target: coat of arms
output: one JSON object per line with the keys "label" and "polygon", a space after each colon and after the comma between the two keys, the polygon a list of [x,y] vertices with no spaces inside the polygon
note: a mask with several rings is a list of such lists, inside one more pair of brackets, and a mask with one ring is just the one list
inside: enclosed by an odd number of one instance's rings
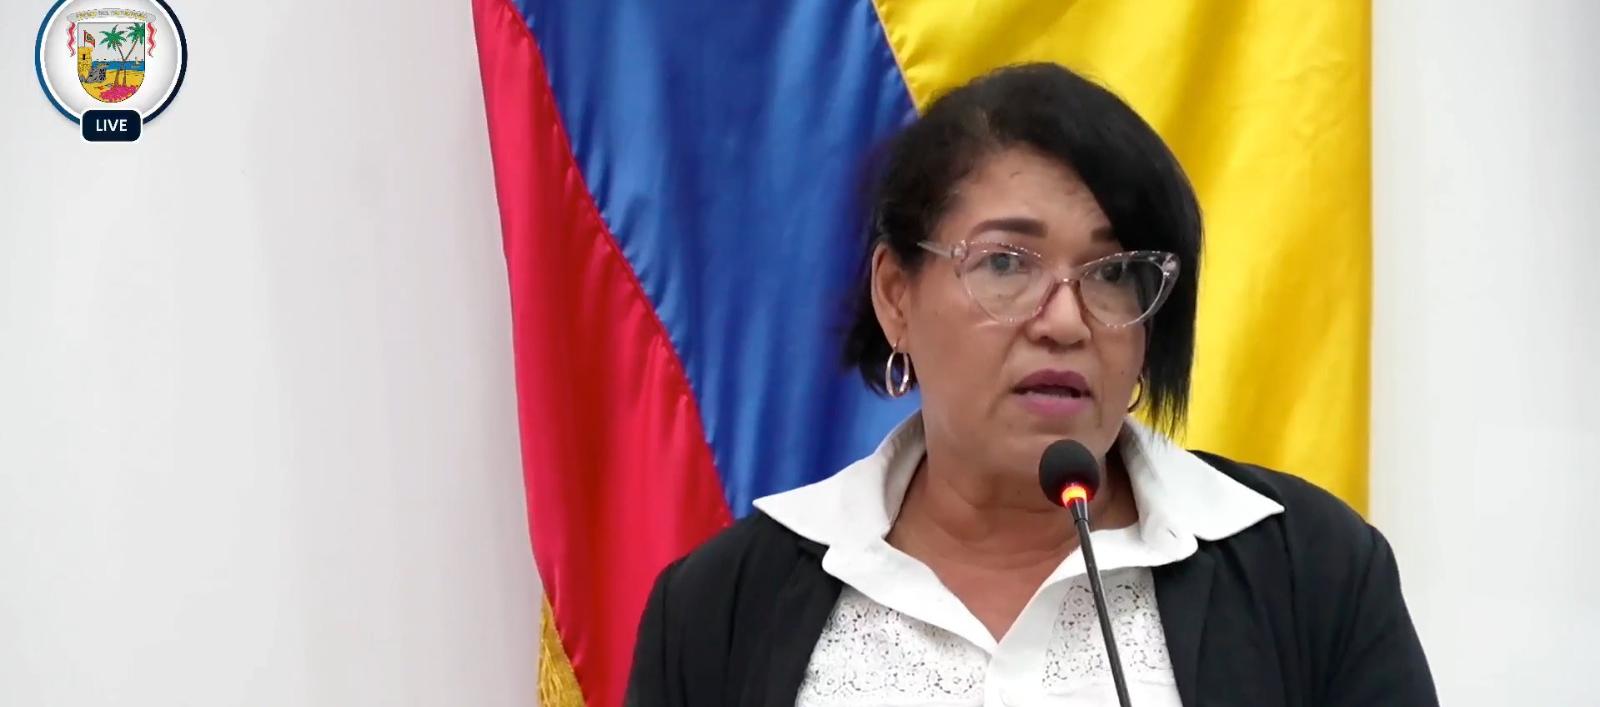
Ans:
{"label": "coat of arms", "polygon": [[79,81],[85,91],[96,100],[106,103],[119,103],[133,96],[138,91],[144,80],[147,52],[153,48],[157,28],[145,18],[124,22],[92,22],[76,23],[74,30],[82,40],[76,49]]}
{"label": "coat of arms", "polygon": [[143,126],[167,108],[182,85],[187,66],[188,52],[184,29],[166,0],[54,0],[39,28],[35,44],[35,68],[40,85],[49,101],[66,117],[79,125],[88,141],[109,141],[126,136],[127,141],[136,140]]}

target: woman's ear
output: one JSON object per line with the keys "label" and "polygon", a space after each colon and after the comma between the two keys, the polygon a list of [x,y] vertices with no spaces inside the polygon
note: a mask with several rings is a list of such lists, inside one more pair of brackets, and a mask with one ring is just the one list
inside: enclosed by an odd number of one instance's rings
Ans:
{"label": "woman's ear", "polygon": [[906,339],[908,325],[906,309],[911,281],[910,274],[887,244],[879,242],[874,251],[872,261],[871,290],[872,302],[879,324],[892,348],[898,348]]}

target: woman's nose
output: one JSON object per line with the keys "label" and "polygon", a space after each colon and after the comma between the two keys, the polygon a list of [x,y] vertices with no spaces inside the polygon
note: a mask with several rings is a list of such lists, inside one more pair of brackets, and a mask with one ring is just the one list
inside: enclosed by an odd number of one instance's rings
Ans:
{"label": "woman's nose", "polygon": [[1038,312],[1027,324],[1029,336],[1050,343],[1057,347],[1069,347],[1086,341],[1090,336],[1090,329],[1076,288],[1066,281],[1058,280],[1047,289],[1040,304]]}

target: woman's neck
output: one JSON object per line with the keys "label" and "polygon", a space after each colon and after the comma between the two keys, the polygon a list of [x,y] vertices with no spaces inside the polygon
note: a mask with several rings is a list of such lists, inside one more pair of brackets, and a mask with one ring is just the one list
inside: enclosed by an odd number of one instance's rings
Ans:
{"label": "woman's neck", "polygon": [[[986,473],[942,462],[950,457],[930,454],[923,459],[909,485],[888,539],[891,544],[925,561],[939,559],[999,569],[1046,565],[1052,569],[1074,550],[1079,543],[1068,512],[1045,501],[1035,480],[1013,473]],[[1090,507],[1094,528],[1123,527],[1137,521],[1137,512],[1121,461],[1114,452],[1108,459],[1105,483]]]}
{"label": "woman's neck", "polygon": [[[997,640],[1004,636],[1046,579],[1079,544],[1068,512],[1045,501],[1036,481],[1019,474],[978,473],[943,461],[955,458],[933,445],[914,474],[886,541],[927,566]],[[1137,513],[1125,472],[1113,453],[1101,491],[1090,505],[1095,528],[1126,526],[1137,520]]]}

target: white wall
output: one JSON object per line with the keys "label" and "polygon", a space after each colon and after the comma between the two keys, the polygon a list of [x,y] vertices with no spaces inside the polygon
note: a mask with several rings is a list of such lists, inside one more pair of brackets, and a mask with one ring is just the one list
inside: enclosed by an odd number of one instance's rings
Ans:
{"label": "white wall", "polygon": [[1599,4],[1583,0],[1507,3],[1482,0],[1374,2],[1374,114],[1375,289],[1372,482],[1373,516],[1396,546],[1408,596],[1446,705],[1600,705],[1600,507],[1600,151]]}
{"label": "white wall", "polygon": [[171,107],[132,145],[88,145],[43,96],[32,74],[33,34],[50,2],[7,0],[0,8],[8,49],[0,71],[0,701],[6,707],[230,705],[531,705],[536,691],[538,593],[528,542],[518,459],[507,296],[469,8],[465,2],[280,0],[270,3],[175,1],[192,54],[187,83]]}

